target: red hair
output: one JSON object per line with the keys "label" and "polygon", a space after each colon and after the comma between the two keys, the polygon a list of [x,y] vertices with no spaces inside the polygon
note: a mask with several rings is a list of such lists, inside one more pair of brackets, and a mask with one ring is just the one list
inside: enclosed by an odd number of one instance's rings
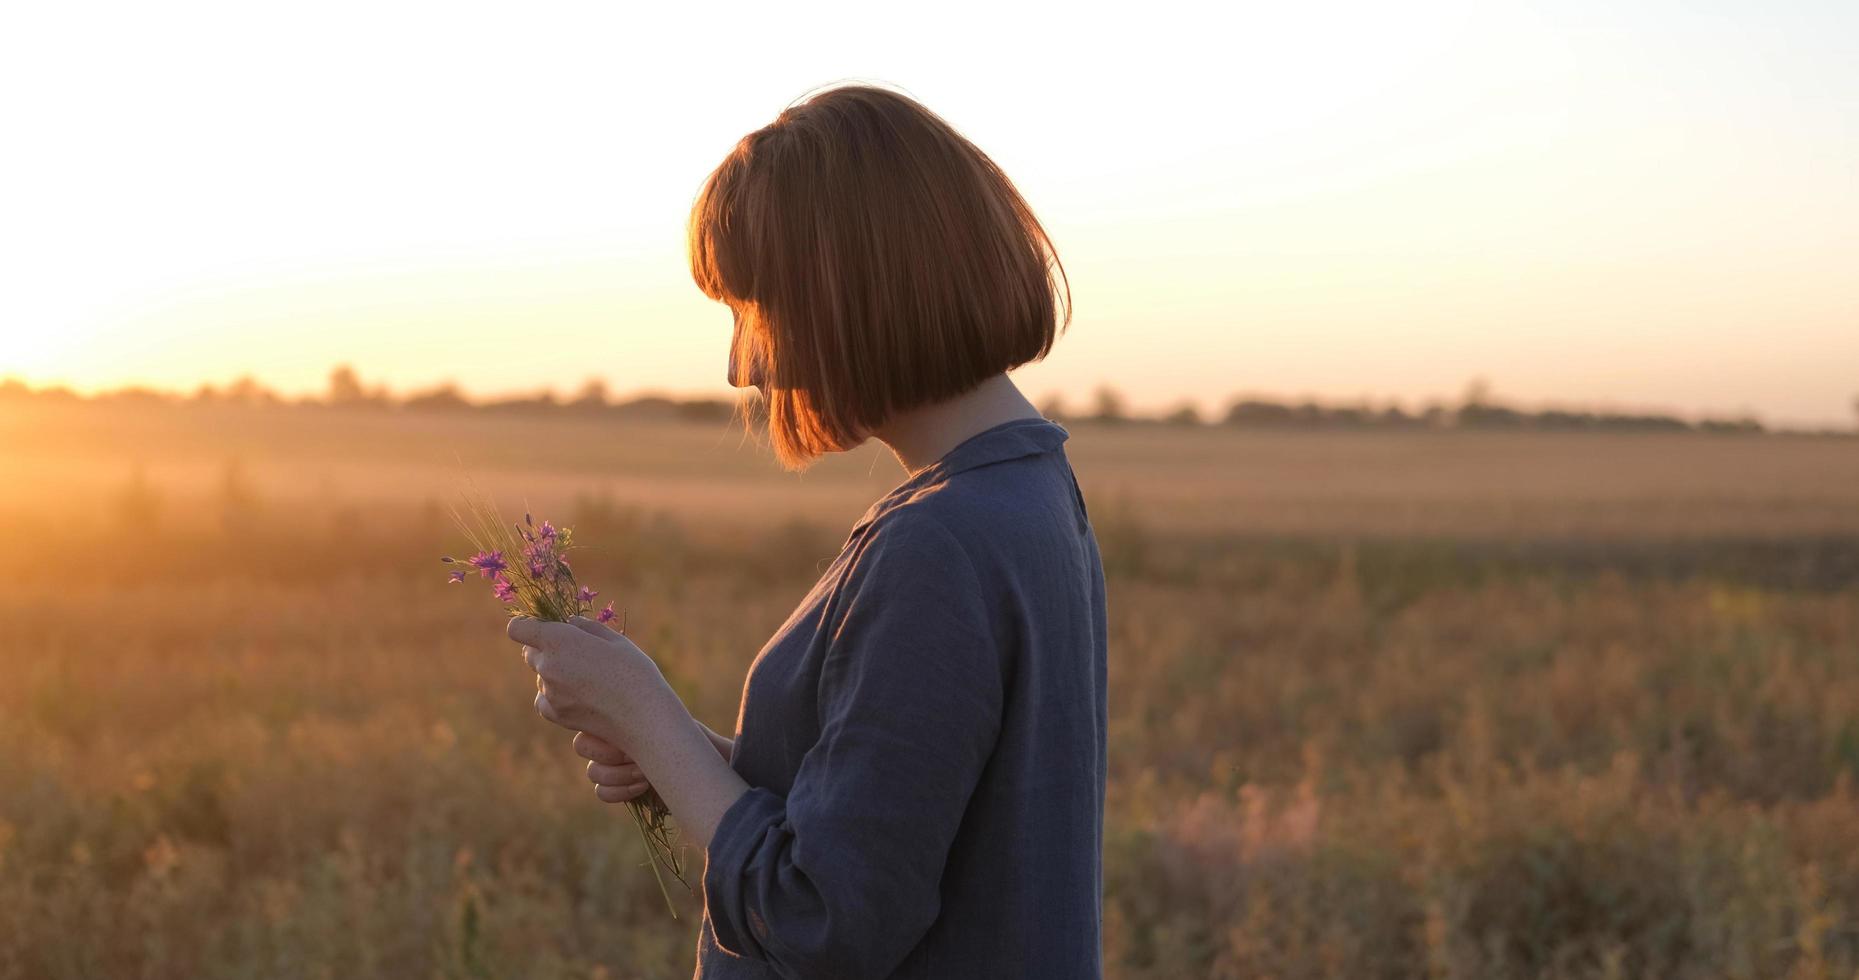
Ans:
{"label": "red hair", "polygon": [[1068,278],[1061,321],[1053,271],[1065,276],[1049,237],[1010,180],[987,155],[923,105],[897,92],[862,84],[830,88],[784,110],[773,122],[743,137],[704,182],[689,216],[688,239],[692,278],[707,296],[730,305],[743,320],[744,342],[731,356],[737,375],[762,380],[772,446],[783,466],[800,470],[824,452],[854,448],[893,414],[962,394],[996,374],[1044,357],[1071,318]]}

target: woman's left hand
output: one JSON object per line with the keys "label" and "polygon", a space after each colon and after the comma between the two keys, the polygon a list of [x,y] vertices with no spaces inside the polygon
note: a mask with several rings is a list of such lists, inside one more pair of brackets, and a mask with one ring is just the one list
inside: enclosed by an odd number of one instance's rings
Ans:
{"label": "woman's left hand", "polygon": [[654,661],[627,637],[582,616],[565,623],[548,622],[521,615],[510,620],[506,635],[523,646],[524,661],[537,673],[536,711],[546,720],[571,730],[589,732],[623,749],[635,744],[641,732],[667,718],[666,711],[683,708]]}

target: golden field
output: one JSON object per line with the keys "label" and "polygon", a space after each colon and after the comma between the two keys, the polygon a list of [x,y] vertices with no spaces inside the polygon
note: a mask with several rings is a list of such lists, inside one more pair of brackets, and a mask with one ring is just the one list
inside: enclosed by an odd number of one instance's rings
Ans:
{"label": "golden field", "polygon": [[[1288,432],[1076,422],[1067,448],[1087,496],[1109,574],[1112,690],[1104,908],[1107,975],[1115,977],[1859,977],[1859,440],[1829,437],[1644,433]],[[746,665],[811,584],[864,508],[902,476],[875,444],[793,476],[725,422],[382,411],[29,402],[0,408],[0,544],[9,571],[0,613],[0,977],[689,977],[700,903],[673,883],[681,918],[669,918],[626,809],[596,802],[565,734],[533,714],[533,683],[486,588],[446,586],[438,555],[463,550],[444,510],[467,473],[512,515],[524,509],[576,527],[580,575],[627,610],[629,629],[710,727],[731,732]]]}

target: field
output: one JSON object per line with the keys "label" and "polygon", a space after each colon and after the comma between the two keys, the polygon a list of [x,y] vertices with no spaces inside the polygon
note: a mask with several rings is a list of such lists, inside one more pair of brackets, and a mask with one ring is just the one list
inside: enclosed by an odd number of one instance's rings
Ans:
{"label": "field", "polygon": [[[1111,977],[1854,978],[1859,961],[1859,439],[1693,434],[1300,433],[1075,422],[1069,443],[1110,575],[1111,773],[1106,819],[1105,954]],[[505,506],[569,521],[589,546],[576,569],[627,610],[629,628],[707,725],[731,732],[744,671],[870,502],[902,478],[883,448],[869,445],[795,477],[725,424],[325,410],[19,403],[0,408],[0,550],[10,570],[0,612],[0,977],[689,977],[700,904],[673,883],[681,918],[669,918],[626,810],[596,802],[565,735],[532,712],[533,682],[482,587],[446,587],[438,555],[462,550],[444,511],[469,472]]]}

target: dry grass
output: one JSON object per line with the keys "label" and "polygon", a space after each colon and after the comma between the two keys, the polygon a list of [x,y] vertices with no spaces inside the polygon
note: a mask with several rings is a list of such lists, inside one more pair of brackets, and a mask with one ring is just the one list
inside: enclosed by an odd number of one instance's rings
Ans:
{"label": "dry grass", "polygon": [[[1106,952],[1113,977],[1854,977],[1859,965],[1859,464],[1850,441],[1706,436],[1268,435],[1077,426],[1071,447],[1100,531],[1112,592],[1111,780],[1106,841]],[[629,610],[630,628],[706,723],[731,730],[744,669],[869,502],[899,478],[872,446],[795,480],[717,427],[663,424],[601,429],[503,420],[240,413],[107,418],[0,418],[0,535],[12,573],[0,605],[0,977],[689,976],[697,907],[670,921],[625,810],[596,802],[562,733],[533,716],[530,679],[482,588],[447,588],[437,555],[458,549],[443,513],[454,451],[507,502],[521,494],[599,546],[576,569]],[[126,493],[136,457],[149,485]]]}
{"label": "dry grass", "polygon": [[[1859,534],[1859,444],[1849,437],[1647,433],[1277,432],[1078,422],[1067,448],[1088,490],[1107,508],[1130,508],[1151,528],[1208,533],[1386,536],[1647,538]],[[102,504],[140,462],[150,480],[175,497],[212,497],[232,465],[264,497],[284,506],[340,500],[366,506],[447,496],[460,462],[500,493],[563,507],[576,493],[608,493],[631,504],[696,521],[758,524],[792,515],[843,527],[902,476],[893,459],[876,443],[826,459],[801,477],[783,473],[740,430],[723,423],[611,422],[565,417],[543,423],[517,416],[189,407],[139,412],[106,406],[22,403],[0,407],[0,451],[15,478],[0,486],[0,512],[29,513],[78,501]]]}

